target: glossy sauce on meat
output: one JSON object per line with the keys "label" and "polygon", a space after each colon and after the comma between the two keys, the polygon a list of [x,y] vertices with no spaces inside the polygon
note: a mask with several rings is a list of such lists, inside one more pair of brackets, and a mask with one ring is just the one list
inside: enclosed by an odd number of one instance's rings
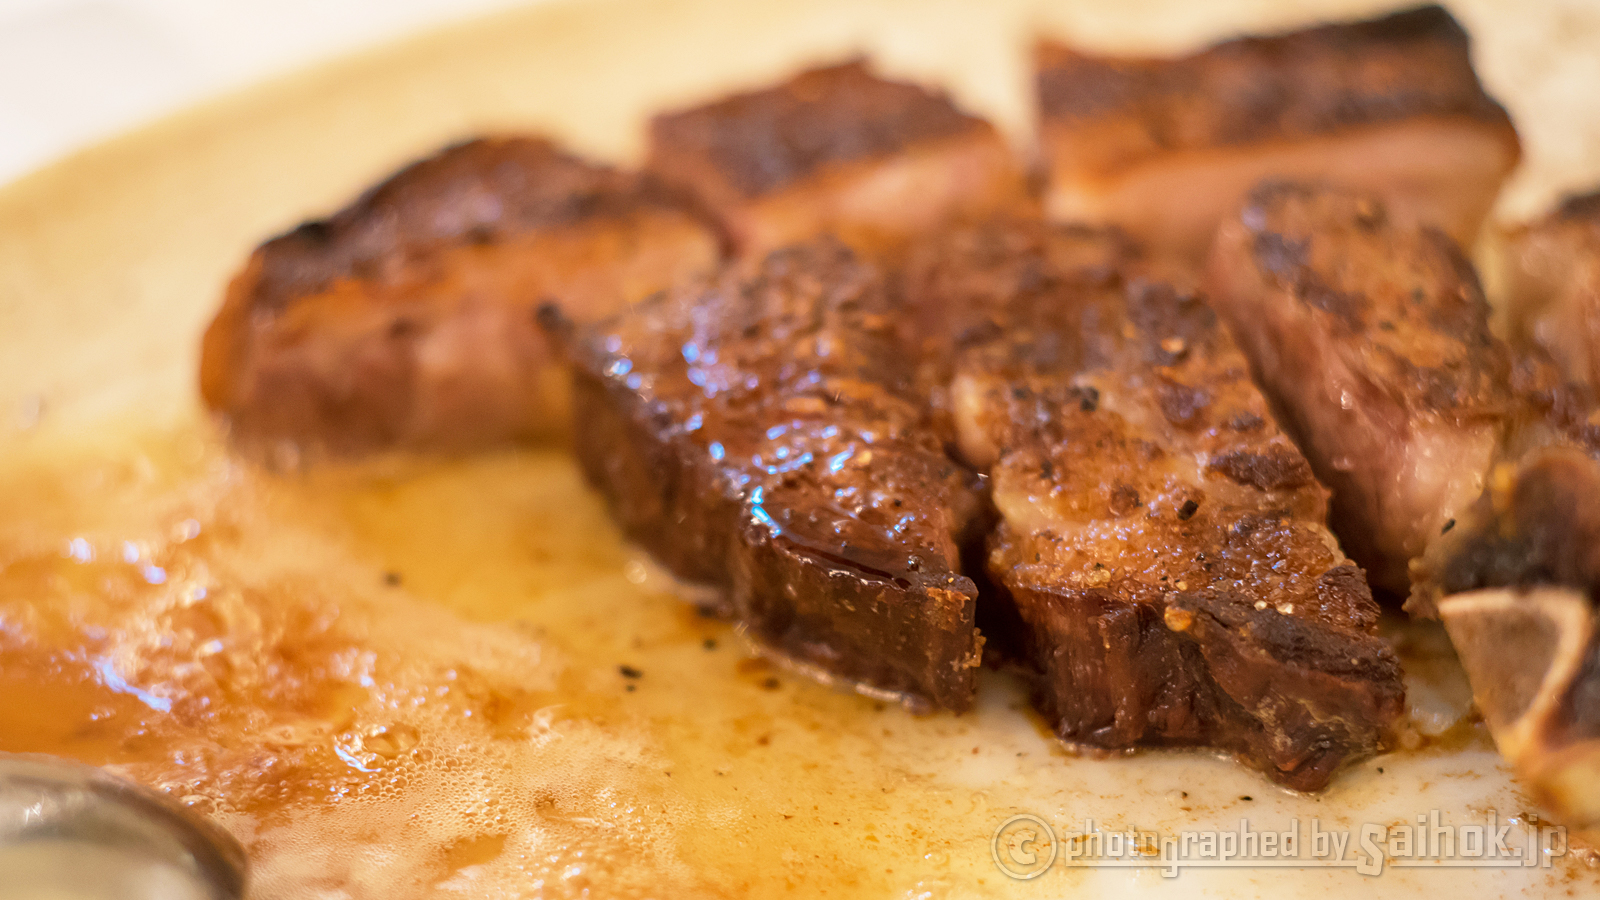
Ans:
{"label": "glossy sauce on meat", "polygon": [[836,242],[825,241],[774,253],[758,264],[733,268],[714,281],[660,296],[594,328],[572,333],[564,323],[553,323],[576,367],[577,395],[587,414],[578,421],[577,456],[625,529],[681,577],[720,587],[739,622],[772,651],[809,669],[921,707],[967,708],[982,644],[973,624],[976,589],[960,571],[960,547],[979,512],[973,478],[945,455],[914,385],[915,366],[896,346],[895,313],[877,275]]}

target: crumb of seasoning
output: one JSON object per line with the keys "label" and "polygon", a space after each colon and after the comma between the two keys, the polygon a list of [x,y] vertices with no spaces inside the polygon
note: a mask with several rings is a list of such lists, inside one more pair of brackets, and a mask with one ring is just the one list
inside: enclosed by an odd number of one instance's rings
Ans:
{"label": "crumb of seasoning", "polygon": [[1191,499],[1185,501],[1178,510],[1177,515],[1181,521],[1186,521],[1194,516],[1198,508],[1199,504],[1195,501]]}
{"label": "crumb of seasoning", "polygon": [[383,582],[386,586],[393,587],[399,586],[402,582],[402,575],[397,571],[390,570],[383,573]]}
{"label": "crumb of seasoning", "polygon": [[1441,535],[1449,533],[1456,525],[1456,520],[1451,517],[1444,525],[1441,531]]}
{"label": "crumb of seasoning", "polygon": [[633,692],[636,690],[636,686],[631,683],[625,685],[625,691],[629,692]]}
{"label": "crumb of seasoning", "polygon": [[629,679],[637,679],[642,677],[642,671],[633,667],[626,665],[619,665],[619,671],[622,676]]}
{"label": "crumb of seasoning", "polygon": [[716,650],[717,645],[716,639],[711,638],[706,638],[702,643],[703,648],[708,651]]}
{"label": "crumb of seasoning", "polygon": [[1378,766],[1377,771],[1380,775],[1384,773],[1384,769],[1383,767],[1379,767]]}
{"label": "crumb of seasoning", "polygon": [[762,681],[761,686],[767,690],[776,690],[782,685],[778,678],[774,677],[768,677]]}
{"label": "crumb of seasoning", "polygon": [[1242,795],[1240,798],[1241,801],[1247,801],[1245,802],[1253,801],[1253,797],[1249,795]]}

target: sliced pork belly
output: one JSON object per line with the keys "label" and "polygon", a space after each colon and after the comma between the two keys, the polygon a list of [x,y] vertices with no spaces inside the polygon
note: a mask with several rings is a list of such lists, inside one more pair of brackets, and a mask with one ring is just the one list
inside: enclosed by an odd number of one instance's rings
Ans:
{"label": "sliced pork belly", "polygon": [[1032,677],[1036,701],[1064,740],[1109,750],[1158,744],[1225,748],[1280,783],[1308,791],[1323,787],[1341,763],[1372,753],[1404,704],[1397,660],[1374,632],[1379,613],[1360,571],[1344,557],[1324,523],[1326,496],[1304,459],[1277,427],[1240,354],[1203,301],[1162,284],[1120,278],[1132,265],[1125,242],[1103,232],[1024,225],[957,234],[919,250],[905,284],[927,347],[949,335],[951,352],[932,365],[949,379],[949,407],[962,456],[988,473],[1001,521],[990,542],[988,575],[1015,603],[1023,668]]}
{"label": "sliced pork belly", "polygon": [[692,189],[718,215],[740,251],[752,256],[824,233],[831,233],[863,252],[894,253],[911,237],[953,219],[976,218],[1029,203],[1023,173],[1003,138],[989,123],[960,111],[947,96],[920,86],[877,78],[861,61],[805,72],[777,86],[720,100],[697,108],[657,116],[650,126],[649,167],[669,180]]}
{"label": "sliced pork belly", "polygon": [[1590,389],[1600,389],[1600,193],[1570,198],[1548,217],[1507,234],[1503,264],[1509,303],[1508,318],[1510,340],[1517,346],[1538,347],[1553,359],[1567,379]]}
{"label": "sliced pork belly", "polygon": [[1595,605],[1600,593],[1600,461],[1573,445],[1557,445],[1534,450],[1518,461],[1497,466],[1486,492],[1429,551],[1421,566],[1431,591],[1413,598],[1413,610],[1439,615],[1453,640],[1499,749],[1568,826],[1600,825],[1600,660],[1600,622]]}
{"label": "sliced pork belly", "polygon": [[288,442],[347,453],[393,446],[460,449],[511,439],[563,433],[567,427],[567,389],[533,320],[538,305],[555,300],[575,319],[594,320],[683,278],[714,269],[720,253],[718,237],[681,200],[652,179],[586,163],[537,138],[474,140],[406,168],[327,220],[310,222],[261,246],[234,280],[202,346],[201,385],[206,403],[229,416],[236,435],[251,441]]}
{"label": "sliced pork belly", "polygon": [[1368,21],[1327,25],[1275,36],[1233,39],[1187,57],[1162,59],[1096,56],[1049,43],[1039,49],[1037,81],[1042,146],[1049,173],[1046,212],[1055,220],[1115,223],[1149,246],[1194,259],[1203,257],[1218,222],[1235,209],[1252,186],[1265,177],[1327,178],[1380,194],[1397,217],[1435,224],[1464,244],[1474,240],[1503,180],[1521,156],[1517,136],[1505,111],[1484,93],[1471,65],[1468,36],[1447,11],[1433,5]]}
{"label": "sliced pork belly", "polygon": [[1220,228],[1207,272],[1213,302],[1250,358],[1255,372],[1321,481],[1333,489],[1332,522],[1352,557],[1365,567],[1372,582],[1403,596],[1409,585],[1407,565],[1481,493],[1515,410],[1510,353],[1489,331],[1489,308],[1473,270],[1454,243],[1440,230],[1397,223],[1376,198],[1342,189],[1271,182],[1253,192],[1244,208]]}
{"label": "sliced pork belly", "polygon": [[659,296],[590,328],[577,329],[553,316],[547,322],[575,363],[578,458],[625,531],[681,577],[723,588],[739,624],[772,652],[815,673],[855,684],[871,694],[893,694],[915,709],[962,709],[970,705],[982,641],[974,626],[975,584],[959,573],[960,548],[980,514],[974,477],[948,459],[917,391],[910,356],[897,350],[896,318],[878,277],[834,241],[781,251],[704,284]]}

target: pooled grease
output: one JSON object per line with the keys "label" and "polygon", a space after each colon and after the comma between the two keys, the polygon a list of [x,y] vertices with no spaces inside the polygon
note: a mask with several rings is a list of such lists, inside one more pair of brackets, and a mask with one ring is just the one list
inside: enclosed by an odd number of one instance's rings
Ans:
{"label": "pooled grease", "polygon": [[[1180,829],[1284,826],[1318,816],[1325,826],[1408,820],[1435,807],[1463,819],[1492,807],[1515,816],[1530,808],[1480,733],[1469,730],[1446,749],[1388,756],[1360,765],[1316,798],[1287,793],[1227,761],[1201,754],[1163,753],[1113,759],[1072,758],[1034,728],[1012,683],[987,675],[974,714],[915,718],[892,706],[817,686],[751,657],[726,625],[699,617],[622,541],[564,453],[532,450],[450,461],[395,460],[273,473],[232,457],[208,425],[182,422],[168,426],[107,426],[90,437],[37,432],[0,449],[0,750],[60,753],[112,767],[213,817],[243,840],[254,860],[256,897],[587,896],[1053,896],[1072,890],[1159,889],[1156,872],[1059,867],[1034,882],[1012,882],[993,865],[989,838],[1007,816],[1029,811],[1061,827]],[[1213,890],[1282,881],[1276,892],[1317,891],[1360,876],[1344,871],[1191,870],[1179,877]],[[1361,885],[1375,897],[1473,883],[1470,870],[1395,870]],[[1590,878],[1578,865],[1500,873],[1536,886]]]}

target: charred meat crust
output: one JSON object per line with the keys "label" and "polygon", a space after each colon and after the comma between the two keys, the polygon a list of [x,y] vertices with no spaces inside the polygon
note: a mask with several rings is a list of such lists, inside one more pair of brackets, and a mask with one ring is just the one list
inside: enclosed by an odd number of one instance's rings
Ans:
{"label": "charred meat crust", "polygon": [[896,257],[915,236],[956,220],[971,220],[1032,206],[1023,169],[993,126],[958,109],[947,95],[916,85],[879,78],[861,61],[804,72],[776,86],[654,118],[650,128],[648,168],[695,194],[716,214],[737,251],[752,256],[828,233],[873,256]]}
{"label": "charred meat crust", "polygon": [[893,155],[917,144],[971,134],[989,134],[993,130],[984,120],[962,113],[946,95],[916,85],[877,78],[863,60],[810,70],[774,87],[733,96],[698,108],[659,115],[651,121],[651,142],[657,169],[671,171],[668,160],[690,159],[718,174],[729,192],[742,197],[755,197],[784,188],[831,166]]}
{"label": "charred meat crust", "polygon": [[1252,192],[1242,212],[1225,222],[1212,253],[1209,279],[1213,296],[1288,429],[1309,459],[1316,476],[1333,490],[1332,522],[1352,554],[1377,583],[1401,595],[1408,589],[1407,566],[1455,513],[1476,499],[1517,410],[1511,354],[1489,331],[1489,306],[1470,264],[1450,240],[1435,229],[1395,224],[1377,199],[1327,186],[1269,181]]}
{"label": "charred meat crust", "polygon": [[969,461],[987,467],[1002,521],[990,540],[989,575],[1013,601],[1022,624],[1017,648],[1037,701],[1065,740],[1096,746],[1196,745],[1226,748],[1282,783],[1305,790],[1320,789],[1343,762],[1371,753],[1403,704],[1398,663],[1374,631],[1378,612],[1360,572],[1340,554],[1322,522],[1327,498],[1292,445],[1277,429],[1241,355],[1203,301],[1159,283],[1119,277],[1138,270],[1125,242],[1108,233],[1012,224],[996,232],[959,234],[924,249],[904,279],[917,324],[957,322],[952,363],[933,363],[930,378],[948,377],[955,442]]}
{"label": "charred meat crust", "polygon": [[1469,39],[1463,28],[1440,6],[1425,6],[1372,20],[1324,25],[1279,35],[1233,39],[1180,59],[1097,58],[1049,42],[1039,47],[1037,85],[1040,110],[1046,124],[1121,120],[1135,124],[1105,143],[1100,165],[1113,168],[1147,155],[1170,151],[1300,139],[1415,117],[1465,117],[1503,130],[1514,145],[1516,136],[1504,108],[1486,95],[1471,66]]}
{"label": "charred meat crust", "polygon": [[341,279],[405,280],[414,273],[405,271],[407,264],[440,248],[465,244],[488,245],[525,233],[560,228],[600,219],[624,218],[646,210],[682,214],[686,199],[655,179],[585,162],[541,138],[480,138],[452,146],[402,169],[327,219],[309,221],[261,247],[262,270],[251,298],[254,310],[270,314]]}
{"label": "charred meat crust", "polygon": [[624,529],[681,577],[721,587],[739,624],[770,650],[816,673],[854,684],[870,693],[897,695],[914,709],[969,707],[983,642],[974,626],[975,586],[959,573],[961,545],[980,518],[975,478],[947,458],[915,390],[913,367],[897,347],[889,301],[877,276],[835,242],[822,242],[773,254],[759,264],[730,269],[713,282],[661,295],[593,328],[575,329],[550,313],[544,320],[575,365],[578,401],[586,410],[576,434],[578,457]]}
{"label": "charred meat crust", "polygon": [[236,436],[247,443],[288,441],[343,453],[393,446],[463,449],[508,439],[564,432],[566,391],[531,318],[538,303],[558,299],[578,319],[593,319],[676,279],[712,268],[721,252],[715,232],[687,203],[652,178],[588,164],[535,137],[473,140],[411,165],[329,219],[310,222],[261,246],[233,282],[203,345],[200,387],[208,404],[230,416]]}

